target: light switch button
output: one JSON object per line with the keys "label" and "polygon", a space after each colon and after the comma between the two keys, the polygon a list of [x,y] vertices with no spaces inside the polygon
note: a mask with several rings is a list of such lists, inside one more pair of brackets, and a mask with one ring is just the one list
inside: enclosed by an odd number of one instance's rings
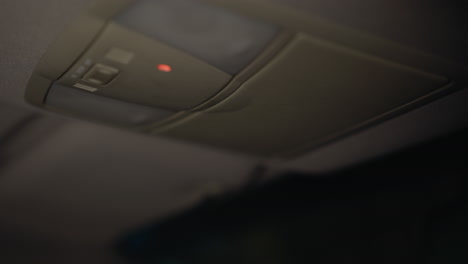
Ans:
{"label": "light switch button", "polygon": [[119,70],[115,68],[101,64],[96,64],[84,75],[82,79],[85,81],[95,84],[101,85],[105,85],[109,83],[119,74]]}

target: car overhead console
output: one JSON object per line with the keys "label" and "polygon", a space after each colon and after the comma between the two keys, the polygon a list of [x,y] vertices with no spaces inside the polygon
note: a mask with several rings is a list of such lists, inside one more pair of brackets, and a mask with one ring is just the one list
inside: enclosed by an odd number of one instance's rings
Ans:
{"label": "car overhead console", "polygon": [[468,75],[466,69],[452,62],[304,14],[299,10],[259,0],[139,0],[101,0],[68,27],[49,48],[32,75],[25,96],[27,101],[42,108],[80,118],[127,128],[143,133],[187,140],[258,156],[282,158],[303,153],[324,143],[394,116],[436,99],[466,84]]}

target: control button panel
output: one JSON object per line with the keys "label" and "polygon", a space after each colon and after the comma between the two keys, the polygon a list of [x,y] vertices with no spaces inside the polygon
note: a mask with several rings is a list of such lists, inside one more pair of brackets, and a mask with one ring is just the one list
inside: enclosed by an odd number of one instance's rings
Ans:
{"label": "control button panel", "polygon": [[57,83],[63,86],[74,87],[85,85],[95,89],[94,94],[127,102],[175,111],[181,111],[188,110],[201,104],[219,92],[231,80],[232,76],[209,64],[184,52],[137,32],[133,31],[115,23],[110,23],[93,45],[82,57]]}

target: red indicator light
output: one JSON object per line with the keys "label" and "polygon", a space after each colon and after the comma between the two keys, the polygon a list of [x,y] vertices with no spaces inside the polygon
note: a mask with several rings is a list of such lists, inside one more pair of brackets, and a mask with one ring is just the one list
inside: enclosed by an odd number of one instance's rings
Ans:
{"label": "red indicator light", "polygon": [[172,71],[172,67],[166,64],[159,64],[158,66],[157,64],[157,69],[162,72],[170,72]]}

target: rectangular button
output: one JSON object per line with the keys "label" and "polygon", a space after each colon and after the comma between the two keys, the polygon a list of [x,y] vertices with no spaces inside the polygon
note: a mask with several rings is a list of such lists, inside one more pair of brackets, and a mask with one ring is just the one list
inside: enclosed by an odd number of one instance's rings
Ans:
{"label": "rectangular button", "polygon": [[82,79],[85,81],[95,84],[101,85],[105,85],[109,83],[118,75],[119,71],[118,69],[108,66],[101,64],[96,64],[86,73]]}

